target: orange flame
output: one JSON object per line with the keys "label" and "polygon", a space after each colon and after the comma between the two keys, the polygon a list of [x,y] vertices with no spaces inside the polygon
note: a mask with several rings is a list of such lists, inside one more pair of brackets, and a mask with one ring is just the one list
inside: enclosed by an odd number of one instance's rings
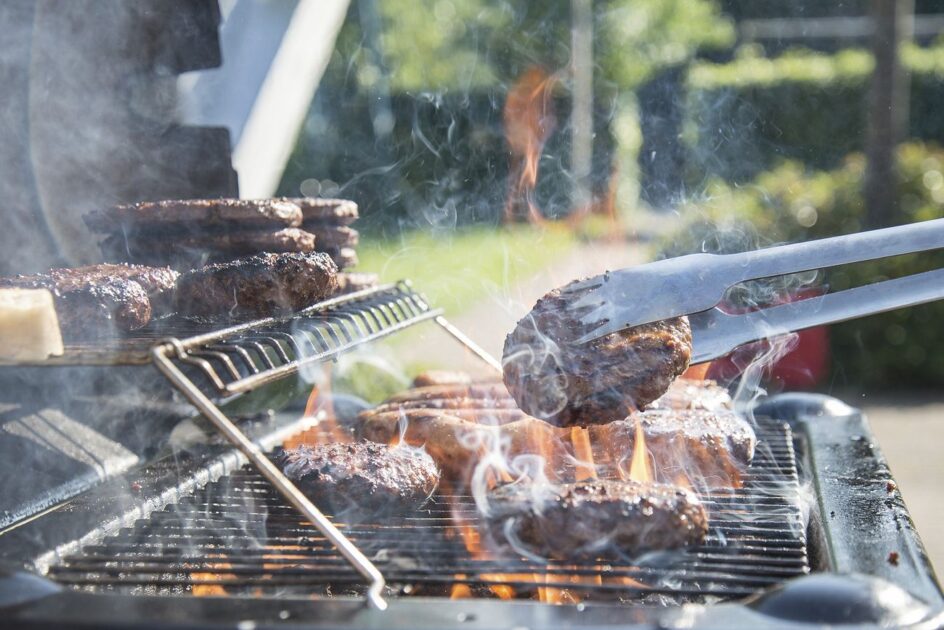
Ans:
{"label": "orange flame", "polygon": [[[511,87],[507,95],[503,113],[505,133],[511,156],[511,174],[509,192],[504,211],[505,222],[512,222],[523,217],[535,223],[543,223],[541,214],[533,199],[533,191],[537,182],[540,156],[547,140],[556,127],[556,122],[551,101],[552,92],[558,80],[556,76],[548,74],[544,69],[535,66],[526,70]],[[527,211],[524,217],[520,212],[522,197]]]}
{"label": "orange flame", "polygon": [[649,456],[646,444],[645,435],[642,426],[642,422],[637,419],[635,427],[635,440],[629,474],[629,479],[641,482],[651,482],[653,478],[653,474],[649,460]]}
{"label": "orange flame", "polygon": [[581,427],[573,427],[571,430],[571,441],[574,447],[574,453],[578,463],[576,467],[575,476],[577,481],[588,479],[598,479],[591,444],[589,429]]}
{"label": "orange flame", "polygon": [[199,597],[218,596],[227,596],[228,594],[223,585],[214,583],[221,580],[237,578],[232,574],[215,572],[233,568],[229,562],[219,562],[208,565],[208,569],[214,571],[192,572],[190,575],[190,580],[192,585],[191,590],[192,595]]}

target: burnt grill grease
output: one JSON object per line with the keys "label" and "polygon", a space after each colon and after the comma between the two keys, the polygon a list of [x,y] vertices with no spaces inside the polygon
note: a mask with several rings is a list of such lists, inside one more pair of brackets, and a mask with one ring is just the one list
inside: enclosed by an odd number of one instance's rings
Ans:
{"label": "burnt grill grease", "polygon": [[585,344],[575,342],[590,330],[578,321],[582,313],[568,307],[577,296],[562,297],[562,289],[555,289],[540,299],[505,340],[503,355],[504,382],[522,410],[531,415],[560,426],[583,426],[623,419],[631,410],[640,409],[664,394],[672,381],[688,367],[692,350],[691,330],[687,318],[680,317],[622,330]]}

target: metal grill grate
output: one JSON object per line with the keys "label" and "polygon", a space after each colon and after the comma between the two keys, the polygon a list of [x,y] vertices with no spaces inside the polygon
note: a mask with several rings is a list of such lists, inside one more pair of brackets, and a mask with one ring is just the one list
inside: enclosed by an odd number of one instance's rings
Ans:
{"label": "metal grill grate", "polygon": [[388,335],[441,314],[441,310],[431,308],[424,298],[404,282],[372,289],[322,302],[287,319],[262,320],[212,333],[172,341],[174,353],[171,357],[193,381],[211,389],[212,396],[225,396],[243,393],[294,374],[305,365],[319,363],[337,356],[354,347]]}
{"label": "metal grill grate", "polygon": [[[476,525],[475,507],[469,496],[437,496],[434,502],[407,518],[339,527],[373,561],[386,577],[388,595],[450,596],[458,584],[467,585],[466,596],[489,597],[512,589],[516,597],[532,597],[539,588],[565,589],[583,599],[694,601],[737,598],[810,570],[792,434],[786,425],[767,421],[758,429],[759,447],[742,489],[722,491],[703,499],[710,511],[712,528],[704,545],[663,556],[657,564],[592,563],[583,565],[541,564],[519,557],[474,558],[465,548],[461,527]],[[289,596],[363,595],[363,579],[323,536],[278,495],[260,475],[248,467],[207,486],[190,497],[52,566],[48,575],[57,581],[85,591],[177,595]]]}

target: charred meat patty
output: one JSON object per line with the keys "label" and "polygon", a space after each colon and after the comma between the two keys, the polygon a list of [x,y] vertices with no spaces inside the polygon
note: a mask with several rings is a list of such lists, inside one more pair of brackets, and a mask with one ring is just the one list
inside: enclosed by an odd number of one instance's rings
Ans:
{"label": "charred meat patty", "polygon": [[261,199],[253,200],[219,198],[215,199],[169,200],[118,205],[105,210],[92,211],[82,218],[92,232],[103,233],[123,232],[129,234],[159,231],[181,234],[185,233],[202,232],[208,229],[251,228],[268,228],[277,229],[300,226],[303,219],[302,208],[286,199]]}
{"label": "charred meat patty", "polygon": [[564,297],[558,288],[539,300],[529,314],[519,321],[514,331],[505,340],[503,355],[504,382],[521,409],[531,415],[561,426],[600,424],[624,418],[632,411],[641,409],[664,394],[673,380],[688,367],[692,350],[691,330],[687,318],[681,317],[656,322],[616,332],[585,344],[578,344],[577,340],[592,330],[578,320],[584,314],[568,307],[580,295]]}
{"label": "charred meat patty", "polygon": [[494,542],[543,557],[564,560],[593,557],[634,556],[650,551],[676,549],[703,543],[708,531],[708,514],[694,493],[677,486],[629,481],[588,480],[581,482],[540,488],[519,484],[500,486],[488,495],[487,529]]}
{"label": "charred meat patty", "polygon": [[66,341],[74,341],[84,338],[92,338],[136,330],[145,326],[150,320],[153,312],[152,301],[161,306],[169,302],[178,274],[171,269],[122,264],[101,264],[74,268],[53,269],[43,274],[25,275],[0,279],[0,287],[47,288],[53,295],[60,327]]}
{"label": "charred meat patty", "polygon": [[285,474],[319,507],[336,514],[359,510],[375,514],[383,512],[399,514],[420,508],[434,491],[439,481],[439,472],[431,457],[421,450],[407,447],[399,448],[368,442],[322,444],[314,446],[302,446],[281,452],[277,459]]}
{"label": "charred meat patty", "polygon": [[733,402],[727,389],[712,380],[699,380],[684,378],[679,378],[671,383],[666,393],[648,405],[646,409],[695,410],[705,410],[712,411],[729,410],[733,408]]}
{"label": "charred meat patty", "polygon": [[334,294],[337,289],[337,267],[329,257],[322,253],[268,253],[241,258],[228,262],[209,265],[181,275],[177,284],[176,305],[179,314],[202,317],[226,316],[231,317],[263,317],[297,311]]}
{"label": "charred meat patty", "polygon": [[653,471],[656,481],[669,482],[684,478],[691,487],[700,489],[740,487],[742,474],[753,458],[757,441],[754,431],[748,422],[731,410],[710,411],[703,409],[670,410],[665,409],[654,409],[636,413],[625,419],[590,428],[590,439],[593,445],[595,460],[602,465],[627,469],[636,440],[636,424],[640,423],[649,456],[655,464]]}

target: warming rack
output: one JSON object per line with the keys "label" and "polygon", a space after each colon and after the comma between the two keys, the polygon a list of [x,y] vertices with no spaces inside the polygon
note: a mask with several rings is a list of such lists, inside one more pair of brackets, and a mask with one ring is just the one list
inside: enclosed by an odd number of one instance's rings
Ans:
{"label": "warming rack", "polygon": [[384,577],[376,567],[282,472],[248,436],[221,409],[221,403],[260,387],[295,375],[305,367],[331,360],[365,343],[379,339],[421,322],[432,320],[481,359],[500,371],[500,364],[444,318],[441,309],[432,308],[424,297],[413,289],[409,282],[401,281],[333,298],[307,308],[291,316],[262,319],[208,333],[184,338],[166,337],[151,346],[150,355],[158,370],[235,446],[242,452],[256,469],[283,497],[311,522],[369,584],[366,595],[369,604],[381,610],[387,608],[383,597]]}

